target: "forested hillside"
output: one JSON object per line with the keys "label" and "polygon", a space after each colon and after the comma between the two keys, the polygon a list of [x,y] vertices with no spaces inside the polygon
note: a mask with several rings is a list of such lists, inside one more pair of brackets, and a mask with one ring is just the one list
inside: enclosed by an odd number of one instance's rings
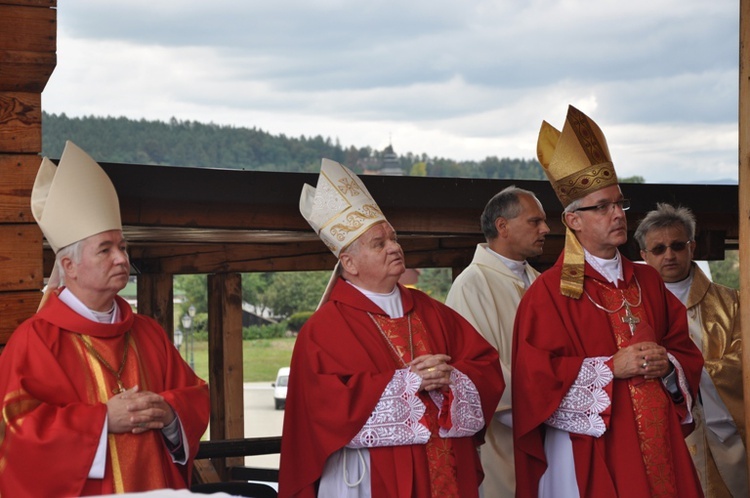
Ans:
{"label": "forested hillside", "polygon": [[386,168],[392,173],[395,168],[405,175],[508,179],[544,179],[543,171],[536,159],[518,159],[489,157],[480,162],[431,157],[427,151],[418,153],[394,151],[389,146],[383,152],[367,147],[344,146],[331,137],[288,137],[284,135],[272,135],[258,128],[244,128],[172,119],[170,122],[135,120],[119,117],[94,117],[72,118],[62,115],[43,113],[43,155],[59,159],[66,140],[72,140],[100,162],[110,162],[274,171],[305,172],[318,172],[323,156],[341,162],[359,173],[366,169],[376,171]]}

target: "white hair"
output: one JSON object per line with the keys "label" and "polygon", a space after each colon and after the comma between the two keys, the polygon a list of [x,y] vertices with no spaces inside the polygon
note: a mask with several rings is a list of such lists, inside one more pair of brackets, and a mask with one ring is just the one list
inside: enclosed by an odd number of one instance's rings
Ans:
{"label": "white hair", "polygon": [[[59,284],[57,285],[52,285],[55,287],[59,286],[61,287],[65,285],[65,272],[62,263],[62,259],[66,257],[70,258],[73,262],[77,264],[81,262],[83,251],[83,243],[85,239],[83,239],[68,245],[58,250],[55,260],[55,266],[58,272]],[[50,284],[54,284],[51,281]]]}

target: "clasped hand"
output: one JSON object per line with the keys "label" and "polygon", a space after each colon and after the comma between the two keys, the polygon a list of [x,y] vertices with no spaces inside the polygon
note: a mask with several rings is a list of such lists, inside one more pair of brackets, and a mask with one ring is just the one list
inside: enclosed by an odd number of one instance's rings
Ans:
{"label": "clasped hand", "polygon": [[653,342],[642,342],[620,349],[613,357],[614,378],[625,379],[637,376],[642,376],[647,379],[658,378],[662,377],[670,372],[670,365],[665,348]]}
{"label": "clasped hand", "polygon": [[440,354],[429,354],[420,356],[411,361],[408,365],[411,371],[419,375],[422,380],[419,390],[430,391],[446,388],[450,383],[450,375],[453,369],[448,363],[451,359],[448,355]]}
{"label": "clasped hand", "polygon": [[109,433],[123,433],[130,432],[134,434],[139,434],[154,429],[161,429],[170,424],[175,419],[175,414],[173,410],[163,397],[153,392],[147,391],[140,392],[138,386],[134,387],[112,397],[107,403],[108,429]]}

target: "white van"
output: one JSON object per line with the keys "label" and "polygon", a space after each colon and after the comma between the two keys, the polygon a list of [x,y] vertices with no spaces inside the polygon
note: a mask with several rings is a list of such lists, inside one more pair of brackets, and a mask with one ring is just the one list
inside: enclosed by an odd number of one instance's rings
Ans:
{"label": "white van", "polygon": [[275,410],[284,409],[286,400],[288,380],[290,371],[290,367],[283,367],[278,370],[276,381],[272,385],[274,389],[274,394]]}

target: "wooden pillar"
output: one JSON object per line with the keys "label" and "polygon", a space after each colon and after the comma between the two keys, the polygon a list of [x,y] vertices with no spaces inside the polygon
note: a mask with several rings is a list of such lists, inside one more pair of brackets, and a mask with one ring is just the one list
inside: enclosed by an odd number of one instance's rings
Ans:
{"label": "wooden pillar", "polygon": [[[739,198],[739,258],[740,292],[740,313],[743,347],[743,380],[745,415],[745,428],[750,427],[750,0],[740,0],[740,31],[739,90],[739,180],[738,192]],[[748,454],[748,470],[750,475],[750,446],[745,446]]]}
{"label": "wooden pillar", "polygon": [[30,209],[30,196],[35,176],[41,162],[39,154],[42,148],[41,94],[56,64],[56,9],[56,0],[3,0],[0,6],[0,180],[0,252],[3,258],[0,270],[0,349],[4,345],[17,326],[36,311],[41,295],[40,291],[43,285],[42,235],[34,221]]}
{"label": "wooden pillar", "polygon": [[138,313],[152,317],[162,326],[172,341],[174,337],[173,283],[173,276],[170,274],[142,274],[137,276],[137,291]]}
{"label": "wooden pillar", "polygon": [[[229,274],[213,274],[208,276],[208,317],[209,339],[209,384],[211,388],[211,413],[210,436],[211,440],[244,438],[244,398],[243,373],[241,277],[237,272]],[[240,457],[225,458],[225,462],[213,462],[223,479],[228,479],[226,467],[244,465],[244,458]]]}

